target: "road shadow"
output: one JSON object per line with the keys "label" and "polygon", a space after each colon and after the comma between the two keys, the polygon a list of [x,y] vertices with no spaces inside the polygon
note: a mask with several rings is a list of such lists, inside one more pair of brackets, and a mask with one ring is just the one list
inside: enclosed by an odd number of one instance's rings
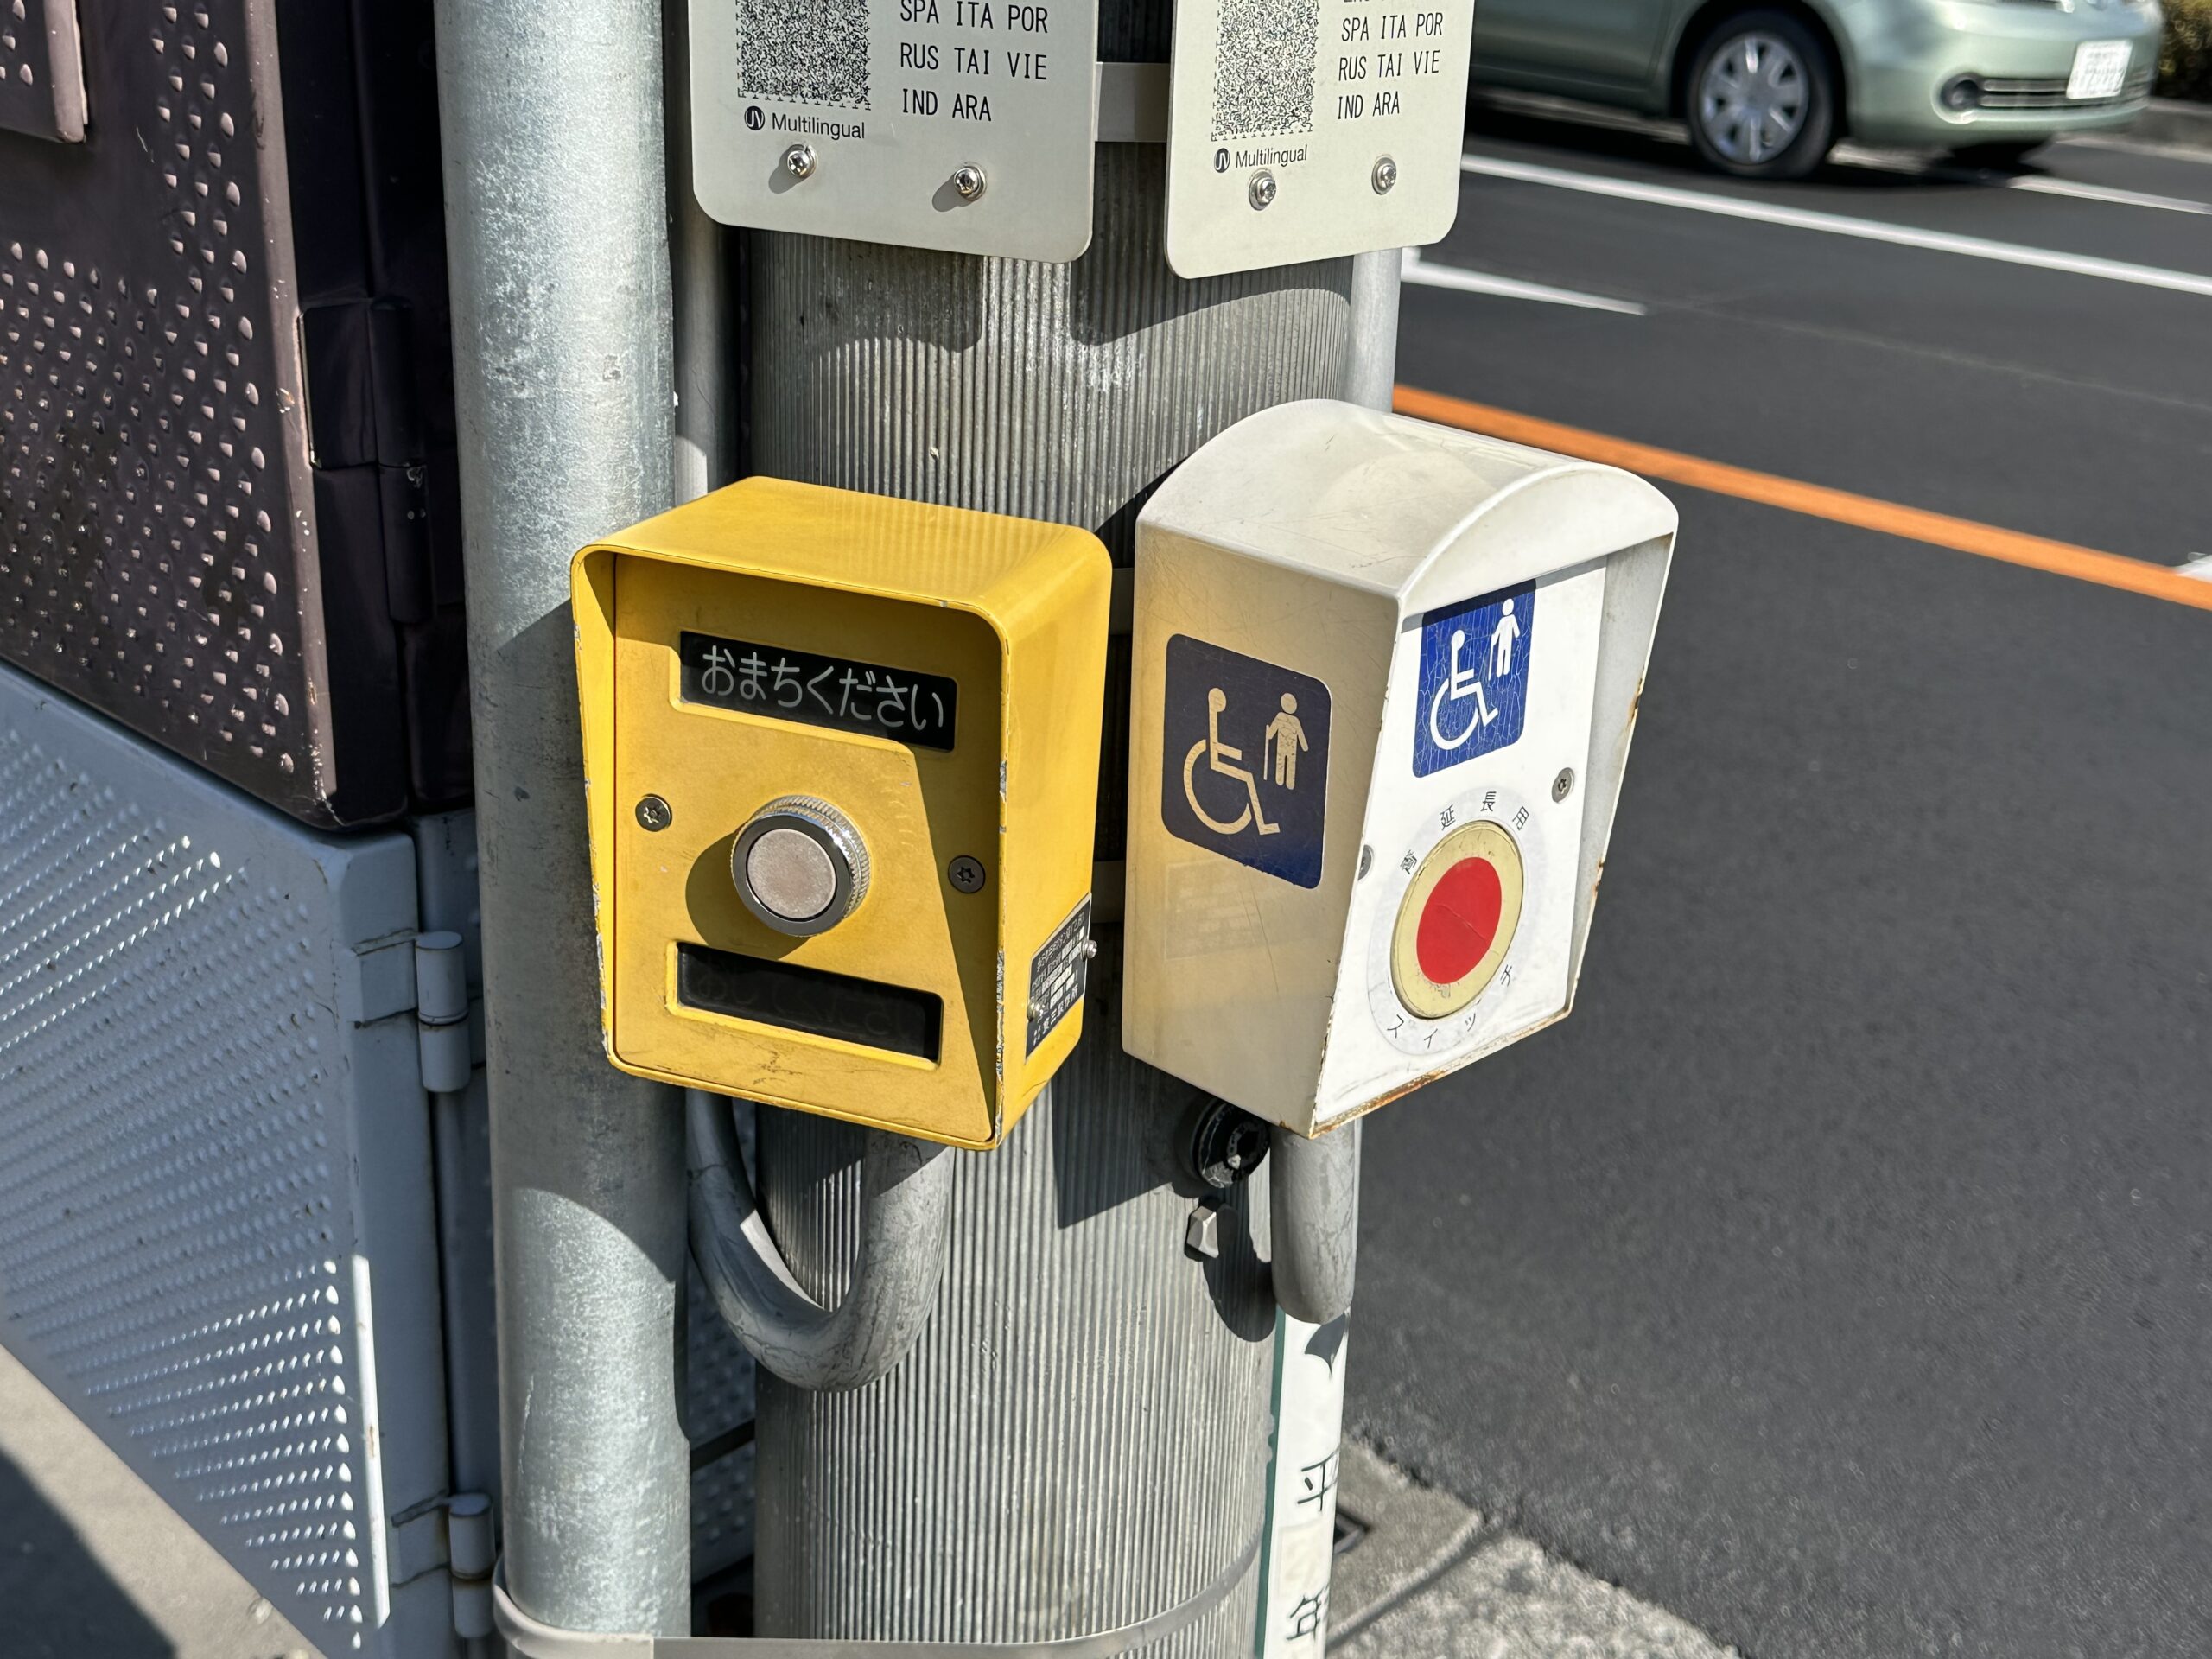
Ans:
{"label": "road shadow", "polygon": [[176,1649],[92,1554],[70,1522],[58,1512],[13,1462],[0,1455],[0,1652],[13,1659],[175,1659]]}
{"label": "road shadow", "polygon": [[1802,179],[1764,183],[1732,178],[1702,165],[1680,124],[1560,100],[1546,99],[1536,108],[1479,93],[1469,102],[1466,126],[1468,137],[1537,145],[1573,156],[1632,162],[1661,168],[1713,187],[1743,186],[1785,191],[1793,187],[1825,186],[1873,195],[1904,193],[1948,194],[1984,190],[2009,178],[2044,176],[2049,170],[2029,161],[1999,168],[1984,168],[1946,159],[1935,151],[1895,151],[1896,166],[1830,159]]}

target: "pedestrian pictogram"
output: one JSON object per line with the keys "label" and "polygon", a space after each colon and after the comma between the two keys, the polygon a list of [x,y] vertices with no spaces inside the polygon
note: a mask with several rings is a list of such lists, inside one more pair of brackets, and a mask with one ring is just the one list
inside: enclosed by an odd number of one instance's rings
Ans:
{"label": "pedestrian pictogram", "polygon": [[1534,645],[1534,583],[1482,597],[1424,618],[1421,636],[1418,718],[1414,737],[1414,772],[1424,777],[1515,742],[1522,734],[1527,710],[1528,677]]}
{"label": "pedestrian pictogram", "polygon": [[1299,753],[1309,747],[1301,721],[1297,717],[1297,702],[1294,695],[1285,692],[1281,700],[1281,712],[1268,728],[1267,739],[1274,747],[1274,782],[1287,790],[1295,790]]}
{"label": "pedestrian pictogram", "polygon": [[1329,693],[1317,678],[1178,634],[1167,645],[1161,812],[1174,836],[1300,886],[1310,887],[1319,883],[1325,822]]}

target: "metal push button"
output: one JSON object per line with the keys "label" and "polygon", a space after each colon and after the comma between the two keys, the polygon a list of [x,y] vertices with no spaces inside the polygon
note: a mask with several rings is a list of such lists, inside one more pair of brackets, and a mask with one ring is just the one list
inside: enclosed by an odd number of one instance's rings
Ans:
{"label": "metal push button", "polygon": [[807,937],[824,932],[852,914],[867,895],[870,864],[864,842],[850,820],[831,804],[812,797],[788,796],[773,800],[756,812],[735,836],[732,855],[732,876],[743,903],[766,925],[791,936]]}

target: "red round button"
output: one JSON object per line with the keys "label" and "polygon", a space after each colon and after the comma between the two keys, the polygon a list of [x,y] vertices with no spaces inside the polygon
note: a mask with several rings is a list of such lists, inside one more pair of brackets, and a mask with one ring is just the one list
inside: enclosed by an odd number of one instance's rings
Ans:
{"label": "red round button", "polygon": [[1488,859],[1473,857],[1459,860],[1438,881],[1423,908],[1416,934],[1416,956],[1422,973],[1435,984],[1447,987],[1466,977],[1480,963],[1496,941],[1503,897],[1498,872]]}

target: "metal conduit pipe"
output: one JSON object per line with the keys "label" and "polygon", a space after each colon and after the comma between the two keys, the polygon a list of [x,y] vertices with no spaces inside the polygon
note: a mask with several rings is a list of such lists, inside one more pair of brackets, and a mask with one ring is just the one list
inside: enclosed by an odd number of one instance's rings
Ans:
{"label": "metal conduit pipe", "polygon": [[829,1393],[861,1389],[887,1375],[903,1358],[929,1321],[944,1273],[949,1247],[952,1160],[942,1146],[887,1134],[870,1134],[862,1166],[859,1241],[849,1289],[836,1308],[824,1308],[792,1276],[758,1205],[739,1146],[729,1103],[717,1095],[686,1090],[691,1253],[720,1314],[758,1363],[795,1387]]}
{"label": "metal conduit pipe", "polygon": [[1345,394],[1347,400],[1388,412],[1392,408],[1398,340],[1403,250],[1388,249],[1354,257],[1351,293],[1351,322]]}
{"label": "metal conduit pipe", "polygon": [[1313,1141],[1281,1128],[1274,1128],[1269,1160],[1274,1293],[1278,1305],[1294,1319],[1323,1325],[1347,1313],[1352,1299],[1356,1264],[1362,1123],[1356,1122]]}

